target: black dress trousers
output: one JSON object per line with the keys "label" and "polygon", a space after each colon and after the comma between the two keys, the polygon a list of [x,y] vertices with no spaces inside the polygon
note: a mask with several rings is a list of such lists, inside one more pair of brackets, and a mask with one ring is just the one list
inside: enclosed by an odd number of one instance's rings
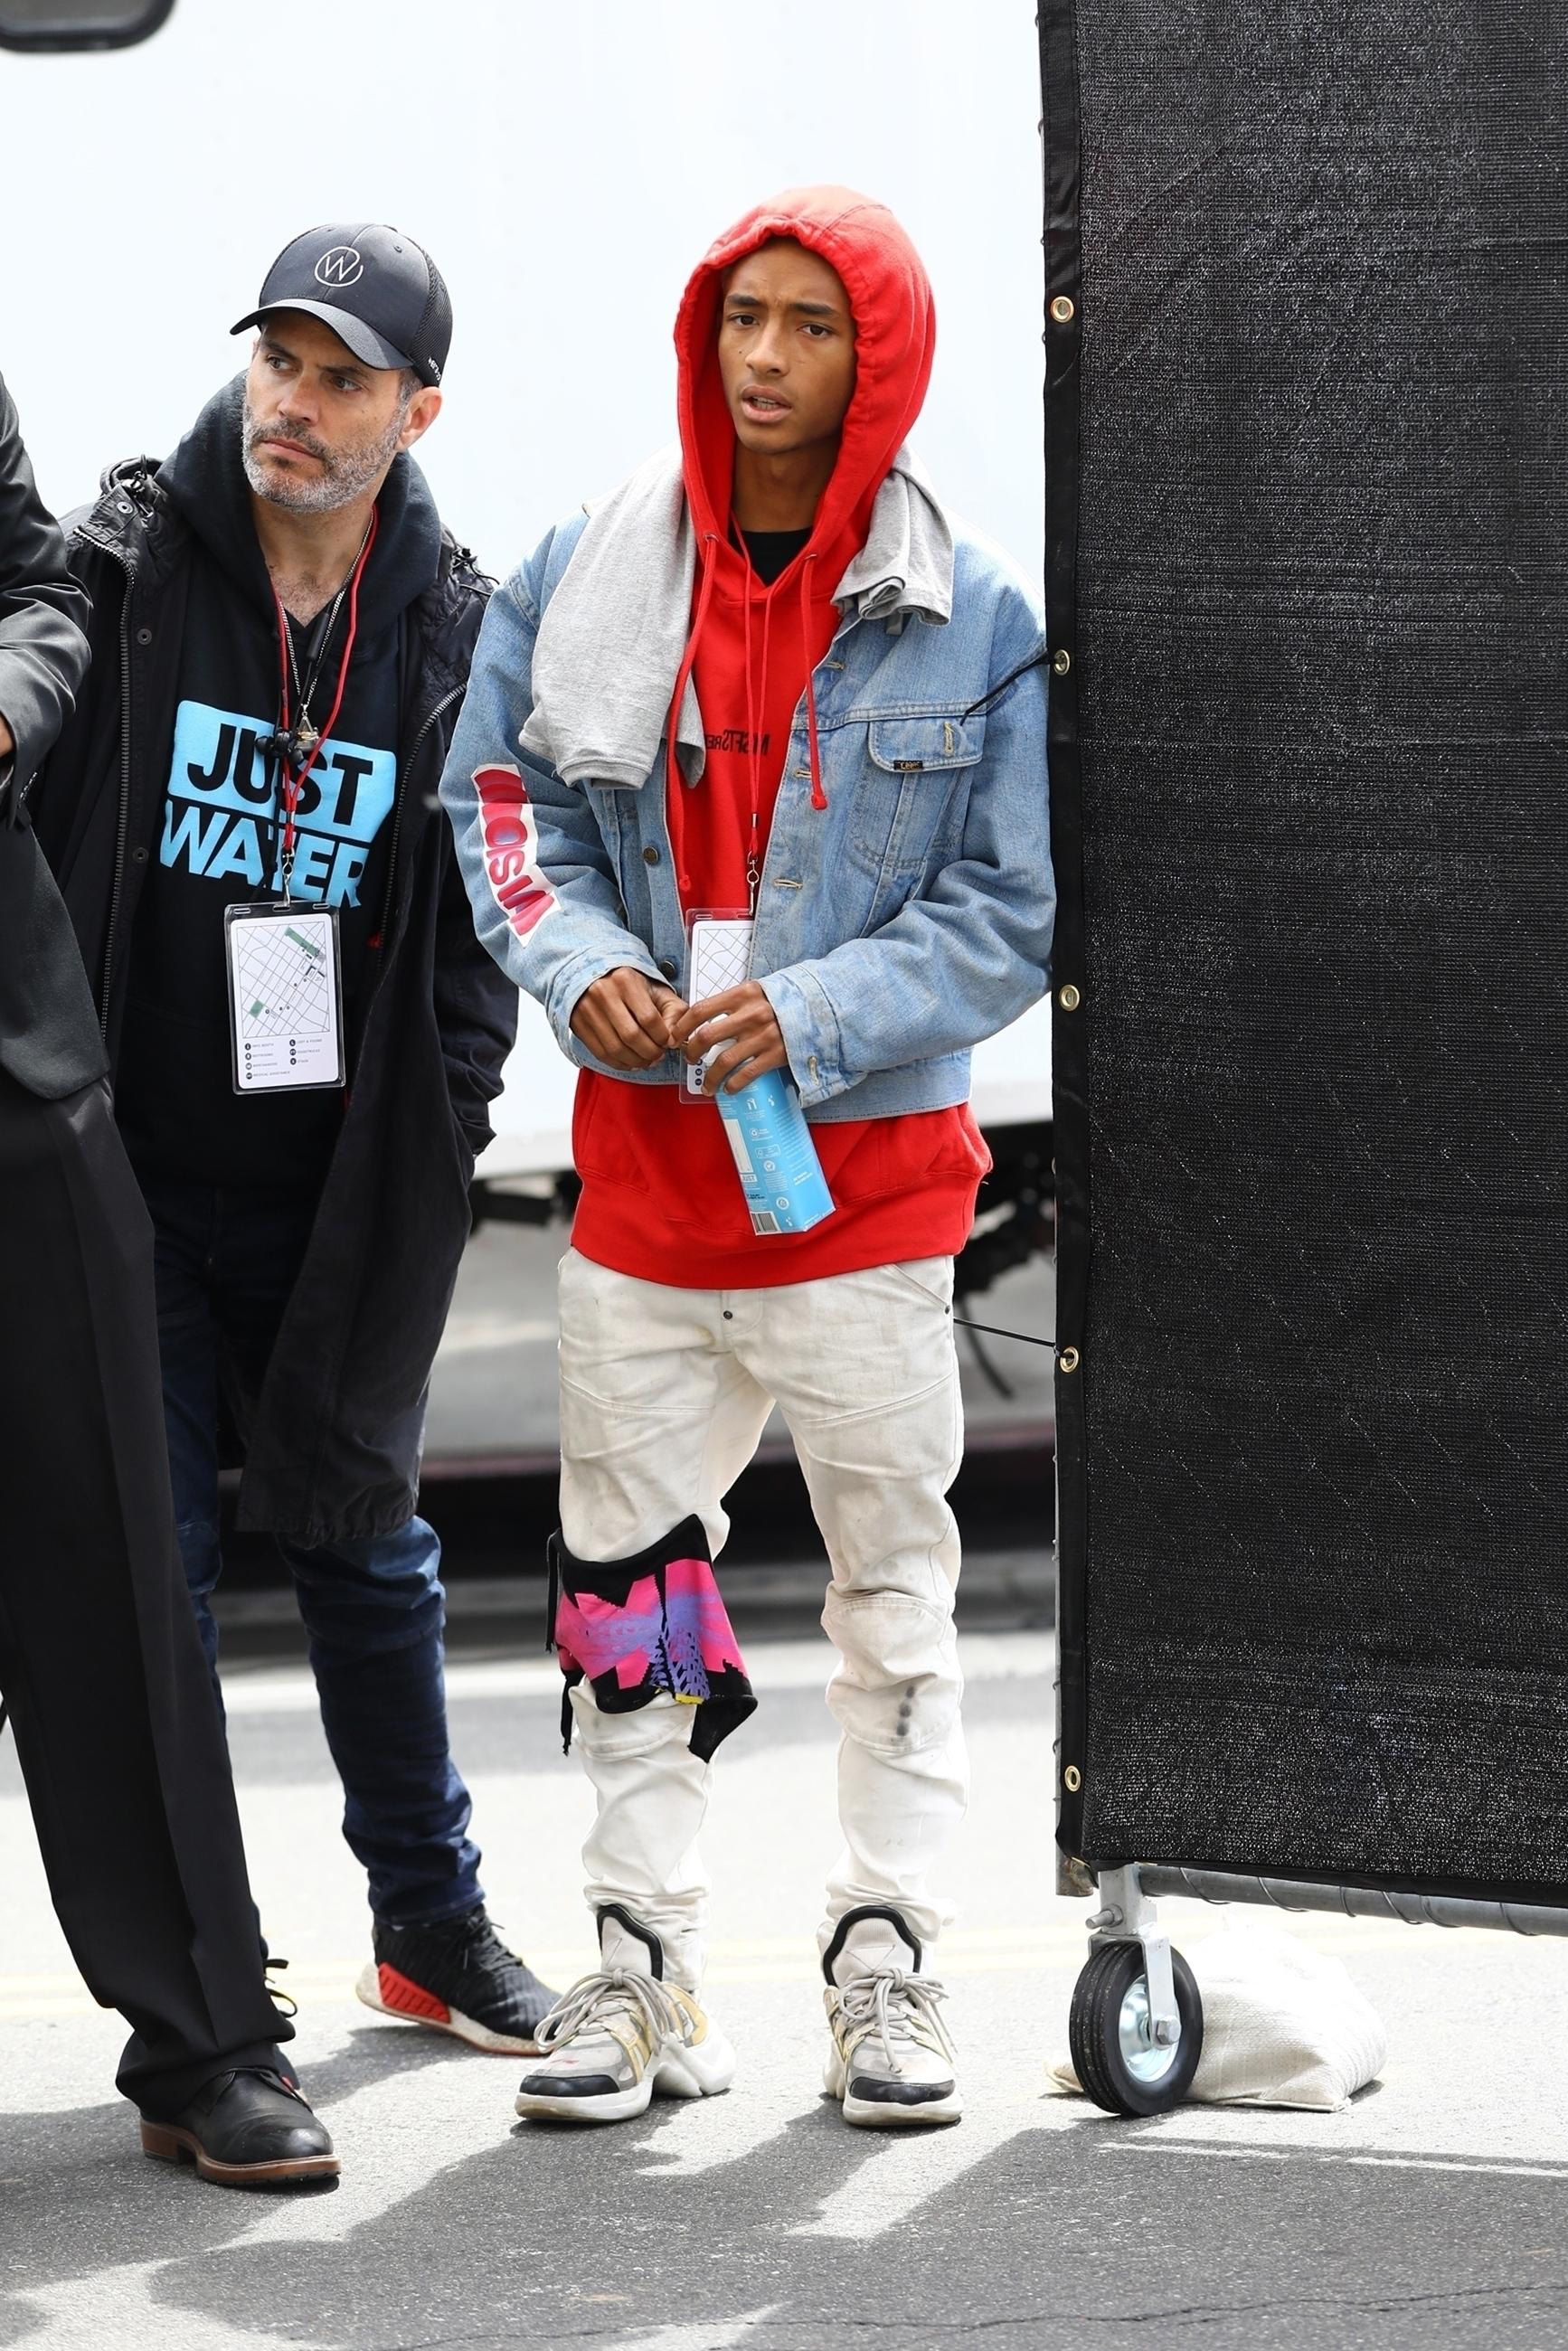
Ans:
{"label": "black dress trousers", "polygon": [[267,1993],[225,1740],[179,1562],[167,1475],[152,1292],[151,1228],[99,1081],[55,1102],[37,1098],[0,1066],[0,1672],[56,1910],[88,1987],[133,2026],[117,2082],[144,2109],[172,2114],[216,2070],[282,2064],[275,2043],[292,2036]]}

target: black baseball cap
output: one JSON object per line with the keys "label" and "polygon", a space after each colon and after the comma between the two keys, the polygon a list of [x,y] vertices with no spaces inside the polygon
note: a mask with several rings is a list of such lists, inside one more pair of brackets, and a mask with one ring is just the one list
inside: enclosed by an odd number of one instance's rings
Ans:
{"label": "black baseball cap", "polygon": [[412,238],[383,224],[358,225],[329,225],[310,229],[284,247],[267,275],[256,308],[239,320],[231,331],[236,335],[280,309],[295,309],[324,320],[361,361],[375,368],[412,368],[427,386],[440,383],[449,350],[453,321],[450,297],[434,261]]}

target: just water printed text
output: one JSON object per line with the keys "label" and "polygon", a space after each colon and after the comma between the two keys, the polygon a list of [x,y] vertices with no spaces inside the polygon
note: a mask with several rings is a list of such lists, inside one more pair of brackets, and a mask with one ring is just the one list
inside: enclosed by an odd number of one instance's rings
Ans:
{"label": "just water printed text", "polygon": [[[273,733],[270,721],[185,700],[178,707],[160,852],[162,863],[214,882],[238,878],[252,887],[280,888],[277,759],[260,747]],[[371,846],[393,803],[397,765],[393,752],[332,739],[325,743],[300,791],[297,819],[298,844],[291,881],[292,895],[331,906],[355,907]]]}

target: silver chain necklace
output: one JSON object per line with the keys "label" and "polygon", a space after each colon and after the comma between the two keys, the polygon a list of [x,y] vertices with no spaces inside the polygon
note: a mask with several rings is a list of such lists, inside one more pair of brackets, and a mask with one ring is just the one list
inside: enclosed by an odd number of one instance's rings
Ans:
{"label": "silver chain necklace", "polygon": [[331,601],[308,679],[302,684],[295,646],[292,619],[284,632],[297,708],[297,718],[290,736],[297,761],[309,756],[320,739],[310,720],[310,700],[318,686],[340,612],[369,538],[372,524],[368,524],[355,558]]}

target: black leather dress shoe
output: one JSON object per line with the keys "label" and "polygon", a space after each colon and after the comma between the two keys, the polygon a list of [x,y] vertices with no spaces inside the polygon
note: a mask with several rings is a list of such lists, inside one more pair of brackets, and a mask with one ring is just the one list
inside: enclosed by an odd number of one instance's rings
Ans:
{"label": "black leather dress shoe", "polygon": [[147,2155],[170,2162],[192,2161],[201,2178],[225,2186],[260,2188],[286,2187],[336,2175],[340,2168],[329,2134],[300,2094],[274,2071],[256,2069],[218,2073],[204,2084],[186,2107],[166,2121],[141,2115],[141,2146]]}

